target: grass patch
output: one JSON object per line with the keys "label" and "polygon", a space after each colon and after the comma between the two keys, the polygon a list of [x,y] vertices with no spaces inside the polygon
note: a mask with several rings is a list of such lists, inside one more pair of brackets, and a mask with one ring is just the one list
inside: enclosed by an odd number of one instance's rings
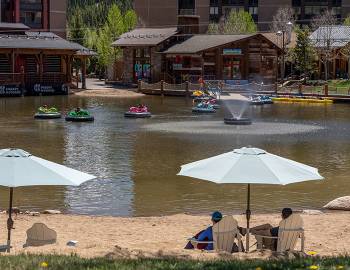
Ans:
{"label": "grass patch", "polygon": [[0,270],[8,269],[15,270],[49,269],[60,270],[78,270],[82,269],[97,270],[129,270],[133,269],[138,270],[162,270],[166,269],[173,270],[229,270],[233,269],[238,270],[278,270],[301,269],[308,269],[321,270],[326,269],[335,270],[350,269],[350,257],[343,257],[321,258],[316,257],[304,258],[299,258],[291,260],[271,260],[267,261],[257,260],[247,260],[245,261],[239,260],[197,261],[170,259],[150,259],[128,260],[113,260],[105,258],[89,259],[85,259],[75,256],[36,255],[21,255],[17,256],[0,256]]}

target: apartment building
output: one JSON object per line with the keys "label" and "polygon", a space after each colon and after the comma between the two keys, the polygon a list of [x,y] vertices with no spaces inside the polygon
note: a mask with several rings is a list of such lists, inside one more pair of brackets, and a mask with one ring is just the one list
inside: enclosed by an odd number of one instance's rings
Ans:
{"label": "apartment building", "polygon": [[38,31],[50,31],[64,38],[66,35],[66,15],[67,1],[65,0],[0,0],[0,5],[1,9],[0,16],[0,22],[13,23],[22,23],[29,27],[33,30]]}
{"label": "apartment building", "polygon": [[290,7],[294,9],[296,19],[299,24],[309,24],[314,16],[319,15],[327,9],[332,10],[339,20],[345,18],[350,12],[350,0],[134,0],[134,7],[142,22],[142,26],[149,27],[172,27],[177,25],[177,15],[194,15],[200,17],[199,23],[203,33],[210,22],[218,22],[224,16],[230,13],[231,10],[244,10],[250,13],[255,21],[258,25],[259,30],[268,30],[275,14],[278,8],[283,7]]}

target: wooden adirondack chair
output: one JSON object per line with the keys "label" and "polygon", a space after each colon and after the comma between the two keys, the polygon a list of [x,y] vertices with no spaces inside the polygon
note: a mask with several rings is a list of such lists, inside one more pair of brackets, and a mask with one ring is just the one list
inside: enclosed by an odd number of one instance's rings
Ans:
{"label": "wooden adirondack chair", "polygon": [[304,234],[303,223],[302,219],[299,215],[293,214],[288,218],[280,222],[279,226],[278,237],[266,236],[254,235],[257,239],[257,249],[262,251],[263,247],[263,238],[273,239],[277,239],[277,252],[294,251],[298,239],[301,238],[301,252],[304,252],[304,245],[305,239]]}
{"label": "wooden adirondack chair", "polygon": [[225,216],[221,221],[213,225],[212,232],[213,230],[213,241],[199,241],[193,238],[189,239],[194,246],[198,244],[207,243],[212,243],[215,251],[225,251],[231,253],[234,245],[235,239],[237,239],[238,251],[241,252],[241,236],[238,229],[238,222],[231,216]]}

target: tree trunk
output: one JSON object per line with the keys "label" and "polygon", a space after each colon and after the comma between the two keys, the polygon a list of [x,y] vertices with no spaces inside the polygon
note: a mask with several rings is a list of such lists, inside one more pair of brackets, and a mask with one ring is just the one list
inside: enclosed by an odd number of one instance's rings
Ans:
{"label": "tree trunk", "polygon": [[328,62],[326,59],[324,64],[325,66],[325,81],[328,81]]}

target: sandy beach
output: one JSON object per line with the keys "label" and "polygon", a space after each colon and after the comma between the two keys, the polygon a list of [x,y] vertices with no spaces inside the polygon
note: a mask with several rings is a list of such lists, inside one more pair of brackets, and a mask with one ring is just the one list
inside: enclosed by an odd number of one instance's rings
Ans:
{"label": "sandy beach", "polygon": [[[38,217],[23,215],[19,215],[14,219],[15,223],[13,233],[12,254],[25,253],[38,253],[73,254],[89,258],[103,256],[130,258],[143,256],[150,257],[167,255],[187,258],[206,259],[221,258],[220,254],[189,250],[183,250],[187,238],[209,225],[210,216],[194,216],[182,214],[162,217],[137,217],[133,218],[111,217],[101,217],[70,215],[42,215]],[[302,214],[305,228],[306,244],[306,252],[314,251],[321,256],[347,254],[350,250],[350,213],[344,212],[333,212],[314,215]],[[57,243],[40,247],[23,247],[26,237],[26,232],[35,222],[42,222],[56,231],[58,236]],[[253,215],[252,222],[253,226],[259,224],[268,222],[275,226],[280,220],[279,214]],[[229,255],[230,258],[264,258],[269,257],[269,253],[253,252],[249,254],[239,254]],[[0,225],[3,229],[0,238],[2,243],[6,243],[6,214],[0,214]],[[78,241],[77,247],[69,247],[65,244],[70,240]],[[243,215],[235,216],[242,227],[245,223]]]}
{"label": "sandy beach", "polygon": [[144,94],[135,92],[135,91],[123,89],[99,89],[95,90],[87,90],[76,92],[73,94],[77,96],[88,97],[107,97],[126,98],[136,98],[144,96]]}
{"label": "sandy beach", "polygon": [[136,98],[144,96],[145,95],[136,91],[138,89],[128,89],[120,88],[116,87],[111,84],[106,84],[104,81],[96,79],[89,79],[91,78],[87,79],[86,84],[87,89],[86,90],[76,89],[72,91],[73,95],[84,97],[97,97],[120,98]]}

